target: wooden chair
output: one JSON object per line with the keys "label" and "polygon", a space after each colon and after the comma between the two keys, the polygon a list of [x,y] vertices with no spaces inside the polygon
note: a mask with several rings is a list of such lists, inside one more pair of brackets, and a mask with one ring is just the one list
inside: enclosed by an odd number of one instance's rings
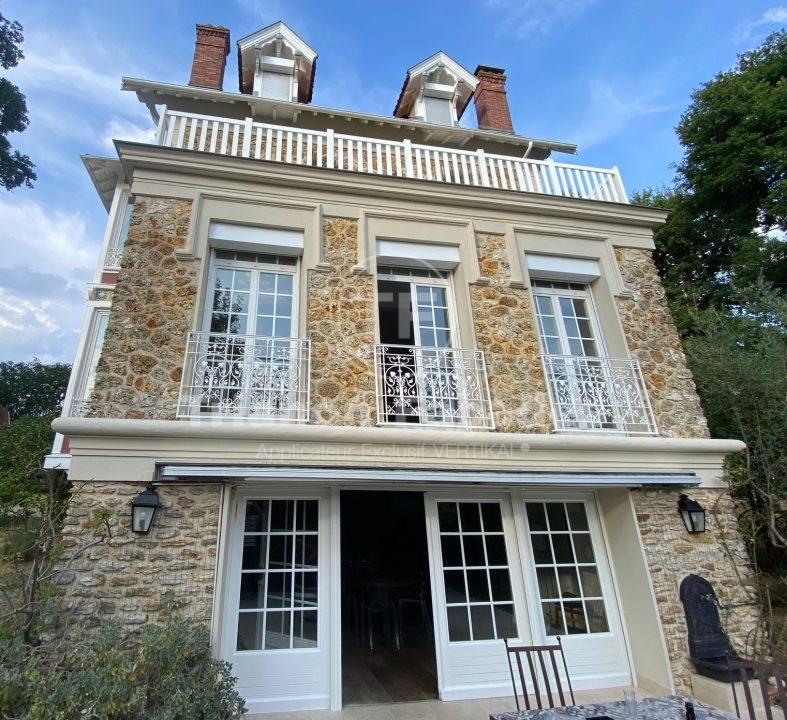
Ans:
{"label": "wooden chair", "polygon": [[[575,701],[561,640],[558,635],[556,645],[544,645],[528,646],[511,644],[507,638],[505,644],[517,710],[521,710],[518,696],[514,668],[515,663],[527,711],[532,709],[527,689],[527,677],[532,683],[533,693],[539,710],[544,708],[544,700],[549,703],[545,706],[550,708],[567,706],[563,688],[563,684],[555,655],[560,654],[565,679],[572,706]],[[559,703],[555,702],[553,695],[553,685],[559,699]]]}
{"label": "wooden chair", "polygon": [[[767,720],[773,720],[773,711],[774,703],[779,706],[783,717],[787,720],[787,698],[785,694],[785,677],[787,677],[787,668],[773,663],[766,663],[750,660],[731,659],[727,658],[727,662],[730,674],[737,717],[742,718],[736,685],[740,684],[748,713],[748,720],[759,720],[763,716],[755,710],[750,683],[758,685],[764,707],[763,712]],[[775,684],[770,684],[771,678]]]}

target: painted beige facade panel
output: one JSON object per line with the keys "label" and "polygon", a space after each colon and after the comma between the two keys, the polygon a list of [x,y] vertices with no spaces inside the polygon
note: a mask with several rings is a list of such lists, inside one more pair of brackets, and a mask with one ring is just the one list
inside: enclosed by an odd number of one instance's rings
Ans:
{"label": "painted beige facade panel", "polygon": [[650,252],[645,250],[617,248],[615,252],[624,282],[634,295],[629,298],[618,298],[618,308],[630,354],[640,362],[660,434],[669,437],[709,437],[707,425],[690,371],[687,367],[680,340],[667,305],[665,294]]}
{"label": "painted beige facade panel", "polygon": [[690,675],[694,669],[689,659],[685,616],[679,598],[680,583],[689,574],[698,574],[712,583],[721,604],[720,618],[733,646],[741,655],[752,657],[758,642],[757,630],[760,617],[753,590],[754,578],[747,551],[740,538],[736,518],[736,508],[728,493],[721,490],[690,490],[690,495],[706,509],[707,532],[693,535],[687,532],[677,509],[679,491],[653,490],[632,491],[632,498],[670,661],[676,689],[679,693],[692,694]]}
{"label": "painted beige facade panel", "polygon": [[78,487],[63,528],[64,568],[57,579],[72,612],[88,620],[111,615],[128,627],[164,621],[173,614],[208,625],[211,619],[222,492],[220,485],[157,486],[161,504],[149,535],[136,535],[130,531],[130,504],[133,497],[145,488],[143,484],[95,481]]}
{"label": "painted beige facade panel", "polygon": [[178,258],[175,251],[184,248],[191,216],[191,201],[138,196],[135,200],[118,281],[115,289],[89,415],[95,417],[145,419],[174,419],[185,350],[186,333],[191,329],[200,268],[200,262]]}
{"label": "painted beige facade panel", "polygon": [[374,278],[369,275],[352,273],[357,262],[358,220],[342,218],[325,218],[323,226],[323,257],[330,270],[308,270],[307,334],[311,341],[312,405],[309,417],[312,423],[342,426],[350,425],[369,426],[376,424],[376,401],[374,351],[376,316]]}
{"label": "painted beige facade panel", "polygon": [[551,418],[548,394],[540,359],[540,352],[530,290],[510,286],[510,264],[505,236],[478,233],[476,237],[476,248],[481,276],[489,279],[489,284],[470,285],[472,310],[478,349],[484,351],[496,428],[500,432],[545,433],[551,430]]}

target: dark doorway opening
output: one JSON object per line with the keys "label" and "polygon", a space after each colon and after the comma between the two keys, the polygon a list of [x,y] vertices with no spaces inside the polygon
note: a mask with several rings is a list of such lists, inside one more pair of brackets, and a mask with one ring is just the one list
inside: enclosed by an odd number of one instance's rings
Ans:
{"label": "dark doorway opening", "polygon": [[342,688],[344,705],[354,705],[425,700],[437,697],[437,678],[423,493],[414,492],[365,491],[341,491],[342,620]]}

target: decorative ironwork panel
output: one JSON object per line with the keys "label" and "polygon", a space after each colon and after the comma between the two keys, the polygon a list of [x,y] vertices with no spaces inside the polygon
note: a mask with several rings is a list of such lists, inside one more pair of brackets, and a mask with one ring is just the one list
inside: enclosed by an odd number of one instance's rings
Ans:
{"label": "decorative ironwork panel", "polygon": [[71,401],[68,413],[68,416],[73,417],[86,417],[90,409],[91,403],[90,399],[75,399]]}
{"label": "decorative ironwork panel", "polygon": [[494,428],[483,353],[479,350],[391,345],[377,345],[376,351],[378,423],[411,423],[453,425],[458,427],[490,429]]}
{"label": "decorative ironwork panel", "polygon": [[304,339],[194,332],[188,335],[183,377],[178,405],[177,417],[191,417],[209,414],[238,418],[269,420],[307,421],[308,417],[309,399],[309,341]]}
{"label": "decorative ironwork panel", "polygon": [[105,267],[110,268],[120,268],[121,264],[121,260],[124,252],[123,248],[116,248],[114,249],[109,249],[106,254],[105,261]]}
{"label": "decorative ironwork panel", "polygon": [[580,356],[550,355],[543,357],[556,430],[599,431],[632,434],[657,434],[657,428],[647,392],[645,388],[639,363],[635,360]]}

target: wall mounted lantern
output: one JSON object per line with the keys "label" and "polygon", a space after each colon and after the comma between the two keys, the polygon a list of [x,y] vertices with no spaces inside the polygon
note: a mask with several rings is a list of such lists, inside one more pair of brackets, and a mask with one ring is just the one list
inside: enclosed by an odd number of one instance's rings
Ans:
{"label": "wall mounted lantern", "polygon": [[698,502],[688,497],[684,494],[681,494],[678,502],[678,508],[686,528],[689,533],[698,533],[705,532],[705,510]]}
{"label": "wall mounted lantern", "polygon": [[131,506],[132,531],[136,533],[147,534],[150,530],[156,511],[161,503],[158,495],[154,488],[149,487],[132,499]]}

